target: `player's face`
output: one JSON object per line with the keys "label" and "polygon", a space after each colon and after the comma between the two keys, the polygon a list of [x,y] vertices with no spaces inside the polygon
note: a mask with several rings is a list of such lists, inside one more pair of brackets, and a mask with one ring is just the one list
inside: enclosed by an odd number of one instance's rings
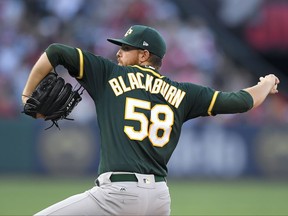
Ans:
{"label": "player's face", "polygon": [[116,55],[118,63],[118,65],[124,66],[133,65],[138,65],[139,63],[139,55],[142,50],[131,46],[126,45],[122,45],[120,49],[119,50]]}

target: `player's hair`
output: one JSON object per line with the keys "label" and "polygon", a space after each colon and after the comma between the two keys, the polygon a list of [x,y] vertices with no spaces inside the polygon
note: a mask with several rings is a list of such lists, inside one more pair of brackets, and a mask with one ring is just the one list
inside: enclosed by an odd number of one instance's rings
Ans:
{"label": "player's hair", "polygon": [[160,69],[162,65],[162,60],[159,56],[153,55],[155,54],[150,53],[149,61],[153,67],[157,68],[155,69]]}

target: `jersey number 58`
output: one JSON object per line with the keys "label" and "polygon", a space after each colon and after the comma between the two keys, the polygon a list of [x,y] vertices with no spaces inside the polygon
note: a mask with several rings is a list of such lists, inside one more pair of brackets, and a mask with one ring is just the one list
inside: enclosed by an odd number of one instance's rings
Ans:
{"label": "jersey number 58", "polygon": [[[139,121],[140,125],[140,130],[135,130],[134,126],[124,126],[124,131],[131,140],[136,140],[141,141],[148,137],[152,144],[157,147],[163,147],[169,142],[172,129],[172,126],[174,122],[174,114],[172,110],[168,105],[162,104],[157,104],[151,107],[151,102],[143,100],[132,98],[127,98],[126,101],[125,114],[124,118],[127,120]],[[144,113],[140,112],[141,109],[147,110],[151,110],[151,116],[149,120]]]}

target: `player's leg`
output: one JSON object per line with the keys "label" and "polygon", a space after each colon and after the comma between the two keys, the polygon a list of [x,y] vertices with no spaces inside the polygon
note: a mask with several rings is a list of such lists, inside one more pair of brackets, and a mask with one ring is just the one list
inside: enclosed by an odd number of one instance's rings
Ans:
{"label": "player's leg", "polygon": [[147,213],[146,211],[146,215],[170,215],[171,209],[171,202],[170,193],[167,184],[163,182],[158,182],[160,183],[156,183],[156,187],[155,189],[156,191],[152,193],[148,193],[148,201],[149,201],[148,205],[149,207]]}
{"label": "player's leg", "polygon": [[[107,184],[103,185],[94,187],[90,190],[80,194],[72,196],[49,207],[35,214],[35,216],[41,216],[72,215],[76,216],[81,215],[138,215],[144,215],[142,207],[143,203],[137,187],[137,182],[133,183],[128,183],[124,186],[120,184]],[[131,184],[133,185],[131,188]]]}
{"label": "player's leg", "polygon": [[[86,192],[76,195],[70,197],[51,206],[35,214],[35,216],[62,215],[109,215],[111,214],[101,207],[101,203],[98,203],[93,196],[92,197],[90,193],[91,192],[87,191]],[[90,190],[97,191],[100,196],[101,191],[98,192],[99,187],[95,187]]]}

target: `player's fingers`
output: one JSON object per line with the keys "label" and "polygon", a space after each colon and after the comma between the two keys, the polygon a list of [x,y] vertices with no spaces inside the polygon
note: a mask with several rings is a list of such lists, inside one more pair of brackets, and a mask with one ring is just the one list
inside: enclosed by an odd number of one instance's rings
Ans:
{"label": "player's fingers", "polygon": [[258,84],[259,84],[263,81],[264,77],[260,77],[259,80]]}
{"label": "player's fingers", "polygon": [[39,113],[37,113],[36,116],[36,118],[45,118],[45,116]]}
{"label": "player's fingers", "polygon": [[276,83],[272,88],[270,92],[271,94],[275,94],[278,93],[278,88],[277,90],[278,86]]}
{"label": "player's fingers", "polygon": [[279,78],[275,76],[275,84],[279,84],[280,82]]}

